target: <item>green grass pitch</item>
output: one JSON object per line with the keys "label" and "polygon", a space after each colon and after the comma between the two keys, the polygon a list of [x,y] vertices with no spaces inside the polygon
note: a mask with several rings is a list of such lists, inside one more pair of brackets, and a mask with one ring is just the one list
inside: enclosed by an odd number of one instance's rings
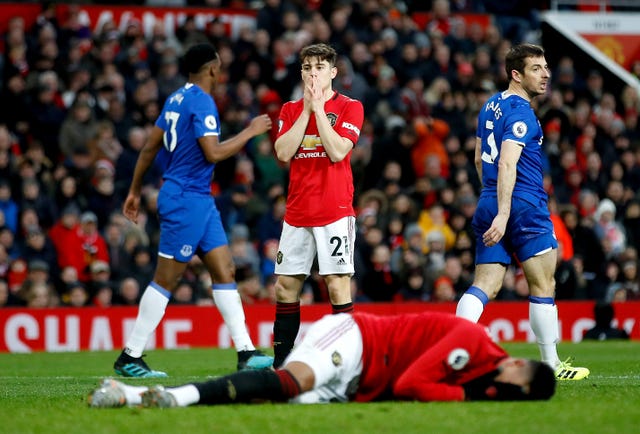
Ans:
{"label": "green grass pitch", "polygon": [[[575,356],[575,364],[591,368],[591,376],[582,382],[559,382],[555,397],[548,402],[474,403],[435,403],[391,402],[362,404],[300,405],[274,404],[196,407],[163,410],[131,408],[102,410],[87,408],[86,396],[102,377],[112,375],[111,365],[118,353],[107,352],[0,354],[0,434],[54,433],[135,433],[140,434],[171,433],[185,434],[208,433],[298,433],[302,434],[321,433],[491,433],[545,434],[550,433],[632,433],[640,430],[640,342],[595,342],[575,344],[563,343],[559,348],[561,356]],[[235,365],[234,350],[204,349],[191,350],[149,351],[147,360],[153,368],[169,372],[170,376],[163,384],[171,386],[231,372]],[[538,358],[538,351],[534,344],[512,343],[504,345],[513,356]],[[156,384],[159,380],[129,380],[138,384]]]}

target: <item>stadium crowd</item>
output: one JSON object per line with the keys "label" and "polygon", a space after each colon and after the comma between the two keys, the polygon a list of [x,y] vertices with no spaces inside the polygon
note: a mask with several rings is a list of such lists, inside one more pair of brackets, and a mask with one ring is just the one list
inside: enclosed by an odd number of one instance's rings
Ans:
{"label": "stadium crowd", "polygon": [[[340,53],[334,89],[364,103],[365,123],[352,155],[357,210],[356,273],[352,281],[355,302],[419,300],[433,302],[457,300],[472,282],[475,238],[470,226],[480,186],[473,162],[477,110],[491,94],[506,87],[506,74],[500,60],[514,42],[540,42],[539,21],[527,1],[508,2],[351,0],[329,1],[265,0],[257,10],[256,29],[245,27],[231,40],[224,23],[215,18],[201,30],[190,16],[170,36],[159,23],[148,36],[139,21],[132,19],[123,31],[107,20],[97,30],[82,24],[77,5],[59,22],[55,3],[45,3],[35,25],[27,27],[22,17],[10,17],[2,42],[0,108],[0,306],[84,306],[137,305],[141,291],[152,278],[159,231],[155,212],[162,171],[161,160],[146,176],[141,223],[133,225],[121,213],[137,156],[166,96],[186,82],[179,61],[184,49],[197,42],[212,42],[220,54],[224,75],[214,95],[227,137],[239,132],[255,114],[268,113],[276,121],[282,102],[301,97],[297,51],[311,42],[327,42]],[[552,88],[535,104],[544,132],[546,186],[561,253],[556,275],[557,299],[590,299],[609,302],[640,299],[637,246],[640,242],[640,96],[631,86],[617,94],[609,92],[601,72],[593,69],[582,77],[568,55],[552,66]],[[274,265],[284,212],[288,168],[278,163],[272,151],[276,131],[251,141],[242,154],[218,164],[211,187],[222,216],[237,269],[238,287],[246,304],[274,303]],[[196,257],[191,263],[171,303],[211,303],[209,275]],[[500,299],[525,300],[529,290],[519,267],[509,268]],[[315,273],[305,282],[303,304],[328,300],[323,282]],[[248,7],[256,2],[176,1],[182,6]],[[489,14],[490,24],[465,26],[457,12]],[[419,28],[411,14],[421,9],[432,14],[425,28]]]}

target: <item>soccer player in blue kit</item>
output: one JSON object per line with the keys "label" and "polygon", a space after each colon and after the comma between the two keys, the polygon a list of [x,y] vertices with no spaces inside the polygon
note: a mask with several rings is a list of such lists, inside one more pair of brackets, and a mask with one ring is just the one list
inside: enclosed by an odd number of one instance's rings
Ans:
{"label": "soccer player in blue kit", "polygon": [[220,120],[216,105],[211,95],[220,72],[220,60],[214,47],[208,44],[199,44],[189,48],[184,57],[184,66],[189,74],[188,83],[168,97],[147,142],[141,151],[137,161],[128,195],[123,206],[123,213],[130,221],[137,222],[143,176],[161,150],[167,163],[158,200],[158,214],[160,222],[160,236],[157,267],[153,278],[142,295],[134,328],[114,366],[115,373],[129,377],[166,377],[164,372],[151,370],[142,358],[142,353],[150,337],[162,319],[172,293],[194,254],[199,255],[211,276],[213,297],[228,329],[238,354],[238,369],[271,367],[273,359],[256,350],[247,331],[244,312],[235,281],[235,269],[223,226],[210,189],[215,163],[234,155],[252,138],[271,129],[271,120],[266,114],[255,117],[245,129],[227,140],[220,141]]}
{"label": "soccer player in blue kit", "polygon": [[558,313],[555,301],[555,271],[558,245],[547,205],[548,196],[543,187],[542,149],[543,131],[530,103],[533,98],[546,92],[551,76],[542,47],[531,44],[521,44],[511,48],[506,55],[505,66],[509,81],[508,89],[489,98],[480,111],[478,118],[475,153],[475,164],[483,187],[472,223],[476,238],[476,265],[473,283],[457,304],[456,315],[477,322],[489,300],[494,299],[501,288],[507,268],[514,255],[521,264],[530,289],[529,304],[529,320],[540,350],[542,361],[552,366],[558,380],[581,380],[589,375],[589,369],[571,366],[568,359],[562,363],[557,352],[559,337]]}

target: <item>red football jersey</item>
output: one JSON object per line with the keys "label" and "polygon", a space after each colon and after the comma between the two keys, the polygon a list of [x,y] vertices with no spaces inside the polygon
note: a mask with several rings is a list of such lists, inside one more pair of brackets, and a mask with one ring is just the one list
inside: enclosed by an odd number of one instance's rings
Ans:
{"label": "red football jersey", "polygon": [[[290,162],[289,185],[284,219],[288,224],[298,227],[315,227],[327,225],[347,216],[354,216],[353,201],[354,187],[350,161],[351,152],[340,162],[332,163],[325,151],[318,132],[315,116],[311,115],[303,141]],[[336,132],[341,136],[350,139],[355,146],[359,137],[364,117],[363,107],[360,102],[335,92],[333,97],[324,104],[325,112]],[[279,119],[280,124],[278,137],[289,130],[303,109],[303,99],[283,104]]]}
{"label": "red football jersey", "polygon": [[500,361],[509,355],[494,342],[484,327],[451,314],[432,312],[404,315],[380,316],[356,312],[353,316],[361,331],[363,339],[363,368],[355,401],[365,402],[380,399],[402,399],[424,401],[462,401],[464,397],[463,383],[496,369]]}

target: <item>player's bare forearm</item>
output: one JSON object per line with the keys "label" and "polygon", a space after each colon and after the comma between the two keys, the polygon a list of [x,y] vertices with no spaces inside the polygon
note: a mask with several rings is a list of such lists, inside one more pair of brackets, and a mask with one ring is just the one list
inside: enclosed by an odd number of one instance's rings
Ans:
{"label": "player's bare forearm", "polygon": [[517,163],[520,157],[523,148],[519,144],[509,141],[505,141],[502,143],[500,159],[498,165],[497,196],[498,194],[498,214],[508,217],[510,213],[513,190],[515,185],[517,172]]}
{"label": "player's bare forearm", "polygon": [[218,142],[217,137],[213,136],[206,136],[199,139],[202,148],[208,161],[214,163],[225,160],[239,152],[246,144],[249,140],[256,136],[267,132],[271,127],[271,119],[266,115],[261,115],[251,120],[251,124],[234,136],[222,142]]}
{"label": "player's bare forearm", "polygon": [[296,153],[303,141],[306,129],[309,122],[310,116],[306,111],[303,111],[293,124],[290,129],[280,136],[275,142],[274,146],[278,160],[279,160],[285,163],[290,161]]}
{"label": "player's bare forearm", "polygon": [[508,217],[510,214],[512,196],[516,178],[516,172],[515,167],[511,167],[506,163],[501,162],[499,170],[497,186],[498,206],[498,214],[500,214]]}

